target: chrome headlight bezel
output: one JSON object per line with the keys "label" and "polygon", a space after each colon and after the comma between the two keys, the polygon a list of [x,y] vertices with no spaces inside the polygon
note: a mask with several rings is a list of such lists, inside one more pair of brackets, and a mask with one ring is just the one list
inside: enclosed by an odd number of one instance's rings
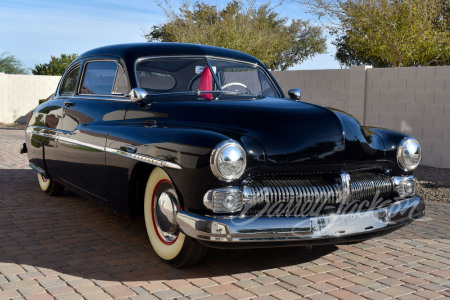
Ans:
{"label": "chrome headlight bezel", "polygon": [[[233,140],[225,140],[220,143],[216,146],[212,152],[210,162],[211,169],[213,174],[219,179],[223,181],[230,182],[240,178],[244,172],[246,168],[246,154],[243,148],[240,144]],[[223,154],[224,150],[231,150],[233,149],[239,153],[239,160],[243,161],[242,167],[234,174],[224,174],[219,165],[221,158],[222,153]]]}
{"label": "chrome headlight bezel", "polygon": [[[400,143],[397,149],[397,161],[400,168],[405,171],[411,171],[413,170],[420,164],[422,152],[421,154],[421,148],[419,143],[416,139],[408,137],[405,137]],[[417,162],[417,163],[410,165],[407,164],[403,156],[409,154],[404,152],[406,151],[404,150],[408,151],[412,148],[409,147],[412,145],[416,145],[415,150],[419,154],[419,158]]]}

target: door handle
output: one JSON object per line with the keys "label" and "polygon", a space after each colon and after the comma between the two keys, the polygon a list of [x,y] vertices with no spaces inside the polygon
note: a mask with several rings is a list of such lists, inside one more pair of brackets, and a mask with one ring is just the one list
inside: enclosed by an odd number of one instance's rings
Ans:
{"label": "door handle", "polygon": [[70,101],[65,101],[64,104],[65,107],[68,107],[75,106],[75,103]]}

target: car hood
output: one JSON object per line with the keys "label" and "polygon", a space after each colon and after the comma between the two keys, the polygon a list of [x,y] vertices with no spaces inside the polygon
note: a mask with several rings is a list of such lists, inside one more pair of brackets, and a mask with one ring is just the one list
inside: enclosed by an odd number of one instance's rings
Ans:
{"label": "car hood", "polygon": [[[160,116],[157,122],[162,125],[178,126],[212,130],[226,135],[238,140],[242,136],[247,136],[257,141],[265,152],[267,165],[289,165],[310,162],[342,163],[345,159],[345,148],[346,144],[344,123],[336,113],[326,108],[308,103],[291,100],[268,98],[257,100],[233,101],[212,101],[158,102],[152,103],[148,109],[156,116]],[[355,121],[358,132],[363,132],[359,124]]]}

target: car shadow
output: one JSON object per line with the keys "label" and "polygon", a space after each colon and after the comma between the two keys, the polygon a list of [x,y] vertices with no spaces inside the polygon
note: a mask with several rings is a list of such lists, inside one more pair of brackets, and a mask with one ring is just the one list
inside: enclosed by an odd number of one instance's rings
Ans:
{"label": "car shadow", "polygon": [[198,265],[182,269],[175,269],[160,260],[150,246],[142,217],[134,219],[114,211],[105,203],[84,198],[69,190],[57,197],[50,197],[40,190],[34,171],[26,169],[2,169],[0,175],[0,263],[11,263],[36,267],[40,272],[45,273],[54,271],[75,276],[100,280],[139,281],[181,279],[217,276],[258,271],[295,265],[311,261],[337,250],[336,246],[322,246],[310,251],[303,247],[235,250],[210,249],[205,259]]}

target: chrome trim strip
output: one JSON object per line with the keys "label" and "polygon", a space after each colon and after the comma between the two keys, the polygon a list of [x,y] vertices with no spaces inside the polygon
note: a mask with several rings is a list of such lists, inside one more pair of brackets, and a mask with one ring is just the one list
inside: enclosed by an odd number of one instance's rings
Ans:
{"label": "chrome trim strip", "polygon": [[32,163],[29,163],[29,166],[35,171],[39,174],[47,178],[48,178],[46,172],[40,168],[36,166]]}
{"label": "chrome trim strip", "polygon": [[158,166],[170,168],[175,169],[181,169],[183,168],[179,165],[175,163],[166,161],[156,158],[152,157],[142,154],[129,153],[124,151],[118,150],[113,148],[105,147],[105,152],[127,157],[136,160],[151,164]]}
{"label": "chrome trim strip", "polygon": [[32,129],[36,127],[28,127],[25,132],[29,134],[34,134],[55,139],[58,140],[86,147],[126,157],[161,167],[165,167],[175,169],[182,169],[182,167],[176,163],[170,162],[149,156],[141,154],[130,153],[112,148],[100,146],[84,142],[79,141],[69,138],[61,136],[35,131]]}
{"label": "chrome trim strip", "polygon": [[314,240],[337,238],[386,230],[407,224],[415,219],[423,216],[425,212],[424,201],[418,196],[397,202],[388,207],[367,211],[346,214],[311,217],[246,217],[226,218],[202,216],[183,211],[177,213],[177,222],[182,232],[191,237],[202,240],[216,242],[262,242]]}
{"label": "chrome trim strip", "polygon": [[83,100],[98,100],[107,101],[126,102],[130,102],[132,101],[124,96],[123,97],[121,96],[116,95],[112,96],[101,96],[91,95],[85,94],[87,95],[79,95],[64,97],[66,96],[59,96],[54,98],[57,99],[64,99],[68,98],[76,100],[76,99]]}
{"label": "chrome trim strip", "polygon": [[79,145],[85,147],[90,148],[101,151],[104,151],[104,147],[103,147],[88,143],[75,140],[65,137],[59,136],[56,138],[61,141],[67,142],[73,144]]}
{"label": "chrome trim strip", "polygon": [[[44,132],[34,131],[31,129],[27,128],[25,132],[29,135],[33,135],[33,134],[42,136],[44,137],[53,138],[57,139],[57,136],[52,134],[49,134]],[[39,128],[43,130],[45,128]]]}

